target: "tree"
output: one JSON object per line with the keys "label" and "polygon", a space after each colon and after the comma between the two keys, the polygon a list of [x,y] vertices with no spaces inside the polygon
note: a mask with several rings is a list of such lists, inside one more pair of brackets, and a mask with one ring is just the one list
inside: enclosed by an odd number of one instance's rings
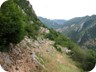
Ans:
{"label": "tree", "polygon": [[25,28],[24,30],[24,16],[22,12],[18,6],[12,1],[14,0],[10,0],[5,2],[4,2],[1,7],[0,10],[0,44],[3,45],[1,44],[9,45],[11,43],[17,43],[21,41],[24,37],[25,30],[24,32]]}

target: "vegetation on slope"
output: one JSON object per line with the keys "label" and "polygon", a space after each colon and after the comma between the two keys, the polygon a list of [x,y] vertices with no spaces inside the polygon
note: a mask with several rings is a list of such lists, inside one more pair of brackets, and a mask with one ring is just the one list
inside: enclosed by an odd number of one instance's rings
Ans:
{"label": "vegetation on slope", "polygon": [[[39,52],[42,52],[40,53],[36,53],[36,54],[38,58],[37,58],[40,63],[42,64],[45,69],[44,72],[81,72],[83,71],[79,68],[75,66],[75,62],[71,59],[70,58],[69,56],[64,53],[61,53],[59,52],[53,47],[54,41],[53,41],[46,39],[43,44],[42,42],[39,47],[41,46],[41,49],[40,47]],[[42,70],[38,71],[41,72],[42,72]]]}
{"label": "vegetation on slope", "polygon": [[92,16],[76,17],[65,22],[63,23],[65,24],[60,25],[59,23],[58,25],[60,26],[58,26],[55,24],[54,23],[54,27],[53,27],[52,23],[49,25],[51,26],[47,25],[47,23],[50,21],[46,19],[42,19],[42,17],[40,20],[45,23],[45,26],[46,24],[49,28],[50,27],[54,29],[56,28],[54,28],[56,26],[57,26],[57,28],[56,30],[62,33],[71,38],[74,42],[78,43],[81,47],[91,49],[96,50],[96,42],[95,44],[96,40],[95,42],[96,34],[95,35],[96,27],[96,15],[92,15]]}
{"label": "vegetation on slope", "polygon": [[[0,9],[0,28],[1,26],[0,31],[0,50],[3,51],[7,49],[3,47],[5,46],[9,46],[11,42],[16,44],[20,42],[24,37],[26,35],[30,37],[35,39],[37,38],[40,27],[41,26],[45,27],[44,26],[37,17],[32,9],[32,6],[30,6],[29,1],[23,0],[9,0],[4,3],[3,4]],[[88,51],[84,51],[77,45],[68,38],[57,32],[51,29],[50,28],[50,32],[45,34],[44,33],[45,38],[47,38],[51,40],[55,41],[54,47],[55,45],[56,50],[62,53],[62,50],[57,48],[56,45],[60,45],[64,47],[68,47],[72,52],[70,54],[70,58],[71,56],[73,60],[78,62],[81,65],[77,65],[83,68],[85,70],[91,70],[94,66],[96,59],[93,57],[95,57],[95,53],[93,52]],[[60,67],[62,67],[61,65]]]}
{"label": "vegetation on slope", "polygon": [[24,17],[22,12],[13,1],[10,0],[6,2],[1,6],[0,11],[0,51],[2,48],[2,46],[6,45],[5,46],[10,44],[11,43],[19,43],[24,37],[24,30],[25,32],[24,27]]}
{"label": "vegetation on slope", "polygon": [[[46,34],[45,37],[55,41],[56,43],[54,44],[58,44],[64,47],[67,47],[73,51],[70,53],[71,58],[75,61],[79,62],[79,65],[77,66],[79,66],[85,70],[88,71],[92,69],[93,68],[94,68],[96,61],[96,53],[94,52],[90,53],[90,51],[84,50],[82,49],[72,41],[68,38],[61,34],[51,29],[49,34]],[[60,47],[59,50],[57,47],[57,51],[60,51],[61,53],[61,51]]]}
{"label": "vegetation on slope", "polygon": [[[4,46],[8,47],[10,43],[14,43],[16,44],[20,42],[24,37],[26,35],[27,35],[33,38],[37,38],[35,37],[37,36],[40,25],[43,26],[43,25],[38,22],[40,22],[38,18],[36,17],[35,13],[32,12],[32,8],[27,6],[29,6],[29,1],[23,0],[25,1],[20,0],[16,1],[18,0],[9,0],[5,2],[4,2],[1,7],[0,10],[0,50],[2,51],[6,51],[6,48],[5,50]],[[15,1],[20,3],[21,4],[15,3],[15,2]],[[25,3],[22,3],[23,2]],[[24,8],[26,9],[23,9]],[[27,9],[28,8],[30,9]]]}
{"label": "vegetation on slope", "polygon": [[53,19],[53,20],[41,17],[38,17],[47,27],[55,29],[61,28],[66,21],[67,20],[59,19]]}

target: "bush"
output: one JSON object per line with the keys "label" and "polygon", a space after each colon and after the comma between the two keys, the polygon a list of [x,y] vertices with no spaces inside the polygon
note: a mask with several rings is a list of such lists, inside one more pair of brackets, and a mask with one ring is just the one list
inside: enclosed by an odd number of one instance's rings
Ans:
{"label": "bush", "polygon": [[32,39],[36,39],[36,38],[38,34],[39,26],[36,24],[28,24],[26,27],[26,29],[28,36],[34,38]]}
{"label": "bush", "polygon": [[11,0],[4,2],[1,7],[0,10],[0,46],[5,45],[9,45],[11,43],[18,43],[24,38],[25,32],[24,21],[23,20],[24,16],[22,12],[18,7],[13,1],[14,0]]}
{"label": "bush", "polygon": [[96,62],[96,58],[95,60],[96,56],[96,53],[92,51],[89,51],[82,49],[76,44],[68,38],[61,34],[51,29],[50,28],[50,33],[45,35],[45,38],[49,38],[50,40],[54,40],[55,42],[54,47],[55,47],[57,51],[61,52],[61,49],[56,46],[57,45],[61,45],[61,46],[69,48],[72,52],[69,54],[73,60],[77,62],[79,64],[76,64],[80,66],[77,66],[81,68],[85,70],[83,71],[88,71],[92,69],[94,66]]}

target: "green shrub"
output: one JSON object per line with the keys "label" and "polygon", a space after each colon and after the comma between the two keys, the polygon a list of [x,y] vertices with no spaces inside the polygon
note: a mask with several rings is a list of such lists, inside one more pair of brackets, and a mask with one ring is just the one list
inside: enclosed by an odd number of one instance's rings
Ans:
{"label": "green shrub", "polygon": [[24,38],[25,32],[24,17],[23,13],[22,12],[18,7],[13,1],[14,0],[11,0],[4,2],[1,7],[0,10],[0,45],[2,48],[2,45],[9,45],[11,43],[18,43]]}
{"label": "green shrub", "polygon": [[54,47],[55,47],[57,51],[61,52],[61,49],[56,46],[57,45],[61,45],[61,46],[69,48],[72,52],[69,54],[72,59],[78,63],[79,64],[76,64],[80,66],[77,66],[85,70],[86,71],[87,71],[91,70],[94,66],[96,62],[96,58],[95,60],[96,56],[96,53],[93,53],[93,50],[92,52],[84,50],[85,49],[82,49],[76,44],[68,38],[61,34],[51,29],[50,28],[50,33],[45,35],[45,38],[49,38],[51,40],[55,41]]}
{"label": "green shrub", "polygon": [[26,31],[29,37],[31,36],[33,39],[36,39],[38,35],[39,26],[36,24],[28,24],[26,27]]}

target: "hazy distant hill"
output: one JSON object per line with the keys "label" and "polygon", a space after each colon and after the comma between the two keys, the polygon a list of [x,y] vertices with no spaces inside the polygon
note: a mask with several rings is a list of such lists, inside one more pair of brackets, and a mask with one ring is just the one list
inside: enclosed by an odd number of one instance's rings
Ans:
{"label": "hazy distant hill", "polygon": [[[88,47],[86,48],[96,49],[96,33],[95,35],[96,27],[96,15],[93,15],[91,16],[77,17],[69,20],[67,21],[62,22],[61,20],[62,24],[54,24],[53,26],[53,24],[49,22],[50,21],[46,19],[46,23],[45,26],[47,24],[48,27],[53,28],[57,31],[62,33],[69,37],[75,42],[82,46],[84,48]],[[41,21],[45,23],[43,19]]]}
{"label": "hazy distant hill", "polygon": [[56,29],[62,27],[62,26],[66,21],[67,20],[59,19],[55,19],[53,20],[41,17],[38,17],[44,24],[50,28]]}
{"label": "hazy distant hill", "polygon": [[66,35],[72,39],[74,41],[82,46],[84,47],[82,48],[88,47],[89,48],[93,48],[94,49],[95,48],[96,50],[96,32],[95,34],[96,28],[96,15],[91,15],[93,16],[88,16],[82,17],[78,18],[80,17],[76,18],[74,18],[66,22],[65,23],[62,28],[59,28],[56,30]]}

